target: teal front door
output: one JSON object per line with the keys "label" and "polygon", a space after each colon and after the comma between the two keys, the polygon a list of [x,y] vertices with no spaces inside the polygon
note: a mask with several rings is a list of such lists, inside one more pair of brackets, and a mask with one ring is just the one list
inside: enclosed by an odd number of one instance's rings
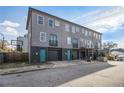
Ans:
{"label": "teal front door", "polygon": [[46,61],[46,49],[41,49],[40,52],[40,61],[41,63],[45,63]]}
{"label": "teal front door", "polygon": [[67,60],[71,60],[71,50],[67,50]]}

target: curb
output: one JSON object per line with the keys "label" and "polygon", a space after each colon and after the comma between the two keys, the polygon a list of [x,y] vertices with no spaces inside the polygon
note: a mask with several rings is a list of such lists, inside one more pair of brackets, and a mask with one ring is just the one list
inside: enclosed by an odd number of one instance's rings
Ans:
{"label": "curb", "polygon": [[[55,65],[51,64],[53,65],[39,65],[33,66],[23,67],[8,69],[9,70],[6,69],[2,71],[0,71],[0,75],[7,75],[12,74],[23,73],[28,72],[41,70],[52,69],[56,68],[65,67],[77,65],[80,65],[78,64],[64,65],[57,65],[53,64]],[[91,63],[89,64],[94,64],[89,62],[88,63],[84,63],[85,65]],[[81,62],[81,64],[82,64],[82,63]]]}
{"label": "curb", "polygon": [[13,72],[9,71],[11,72],[7,72],[0,74],[0,75],[4,76],[5,75],[13,74],[22,73],[28,72],[41,70],[49,69],[51,68],[44,68],[40,69],[36,69],[30,70],[19,71]]}
{"label": "curb", "polygon": [[[34,71],[43,70],[53,68],[53,65],[49,65],[51,66],[41,67],[43,66],[39,67],[37,66],[33,68],[29,69],[22,69],[25,67],[20,67],[18,70],[17,68],[7,71],[0,72],[0,75],[6,75],[13,74],[22,73]],[[19,69],[20,69],[20,70],[19,71]]]}

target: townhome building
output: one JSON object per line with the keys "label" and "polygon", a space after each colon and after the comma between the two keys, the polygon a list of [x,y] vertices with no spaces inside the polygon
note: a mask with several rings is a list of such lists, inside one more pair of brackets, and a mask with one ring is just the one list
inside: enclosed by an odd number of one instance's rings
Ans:
{"label": "townhome building", "polygon": [[101,42],[102,34],[93,30],[78,24],[72,22],[64,19],[47,13],[42,11],[40,11],[30,7],[28,13],[27,23],[26,28],[28,31],[28,43],[29,55],[29,59],[31,63],[44,63],[48,61],[59,61],[66,60],[71,61],[69,60],[85,59],[90,56],[92,56],[92,57],[97,54],[98,50],[102,49],[101,48]]}

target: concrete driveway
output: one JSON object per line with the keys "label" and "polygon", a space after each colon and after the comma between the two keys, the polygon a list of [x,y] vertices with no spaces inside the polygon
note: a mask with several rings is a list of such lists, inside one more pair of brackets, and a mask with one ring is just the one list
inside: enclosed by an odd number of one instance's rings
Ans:
{"label": "concrete driveway", "polygon": [[10,86],[8,87],[47,87],[64,86],[76,86],[74,87],[83,86],[124,86],[124,63],[120,62],[116,63],[111,62],[105,63],[99,62],[101,63],[95,62],[97,63],[85,64],[79,64],[66,67],[62,67],[51,69],[42,70],[29,72],[16,74],[8,75],[6,75],[0,76],[0,86],[2,87],[6,86],[6,87]]}

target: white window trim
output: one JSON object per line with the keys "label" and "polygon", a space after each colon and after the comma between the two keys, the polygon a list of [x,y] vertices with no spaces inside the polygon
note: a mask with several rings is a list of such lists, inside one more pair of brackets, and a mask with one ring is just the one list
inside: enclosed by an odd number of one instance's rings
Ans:
{"label": "white window trim", "polygon": [[[46,42],[46,36],[47,36],[46,32],[40,32],[40,42]],[[44,40],[41,40],[41,34],[44,33],[45,35]]]}
{"label": "white window trim", "polygon": [[82,34],[86,35],[85,34],[85,29],[83,27],[81,30]]}
{"label": "white window trim", "polygon": [[85,30],[85,36],[88,36],[88,32],[89,31]]}
{"label": "white window trim", "polygon": [[96,35],[96,39],[98,39],[98,32]]}
{"label": "white window trim", "polygon": [[[72,32],[72,33],[76,33],[76,28],[73,24],[72,26],[72,30],[71,28]],[[74,32],[73,30],[74,27]]]}
{"label": "white window trim", "polygon": [[[57,19],[56,18],[54,24],[55,22],[55,26],[58,26],[56,27],[60,26],[60,21]],[[56,23],[57,21],[57,25]]]}
{"label": "white window trim", "polygon": [[101,35],[99,33],[99,40],[101,40]]}
{"label": "white window trim", "polygon": [[71,37],[67,37],[67,44],[69,45],[73,44],[72,43]]}
{"label": "white window trim", "polygon": [[77,25],[75,29],[77,31],[75,32],[80,32],[80,27],[77,27]]}
{"label": "white window trim", "polygon": [[[37,24],[40,25],[44,25],[44,16],[41,15],[37,15]],[[39,16],[42,17],[43,17],[43,24],[39,24]]]}
{"label": "white window trim", "polygon": [[98,47],[100,50],[101,46],[101,43],[99,41],[98,43]]}
{"label": "white window trim", "polygon": [[87,32],[89,33],[89,36],[91,36],[91,31]]}
{"label": "white window trim", "polygon": [[[54,19],[52,18],[48,18],[48,27],[53,28],[54,28],[55,24]],[[53,27],[50,27],[49,24],[49,20],[53,20]]]}
{"label": "white window trim", "polygon": [[[65,32],[70,32],[70,25],[67,23],[65,23]],[[67,29],[67,24],[68,26],[68,31],[67,31],[66,27]]]}
{"label": "white window trim", "polygon": [[94,31],[93,36],[95,39],[96,37],[95,38],[96,33]]}

